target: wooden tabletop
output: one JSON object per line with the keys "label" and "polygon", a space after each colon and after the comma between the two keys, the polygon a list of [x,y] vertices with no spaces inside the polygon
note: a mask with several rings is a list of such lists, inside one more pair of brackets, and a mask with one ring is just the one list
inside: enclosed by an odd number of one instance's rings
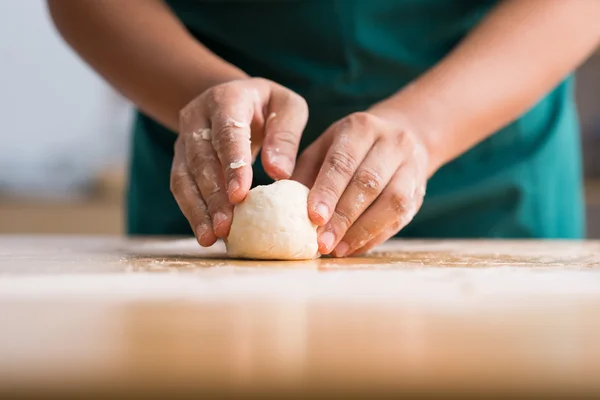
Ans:
{"label": "wooden tabletop", "polygon": [[112,237],[52,237],[0,236],[0,395],[11,391],[49,393],[184,392],[256,395],[294,393],[302,396],[338,392],[357,395],[394,394],[529,394],[600,395],[600,242],[480,241],[390,241],[366,257],[295,262],[261,262],[226,260],[221,244],[204,251],[191,240],[129,240]]}

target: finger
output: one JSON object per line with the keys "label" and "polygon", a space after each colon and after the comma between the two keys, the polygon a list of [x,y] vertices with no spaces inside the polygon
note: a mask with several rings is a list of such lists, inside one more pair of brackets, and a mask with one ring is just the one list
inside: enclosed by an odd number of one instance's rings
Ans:
{"label": "finger", "polygon": [[[389,228],[383,231],[383,233],[376,237],[371,240],[361,247],[348,253],[347,255],[358,255],[366,253],[388,240],[398,233],[404,226],[399,228],[393,225]],[[423,186],[422,189],[417,189],[417,209],[418,211],[421,207],[424,199],[425,189]],[[409,221],[405,226],[408,225]]]}
{"label": "finger", "polygon": [[415,166],[411,163],[399,167],[386,187],[377,199],[358,219],[348,231],[333,253],[337,256],[348,255],[363,247],[391,229],[394,235],[411,221],[422,203],[422,190],[419,182],[425,182],[424,178],[417,175]]}
{"label": "finger", "polygon": [[369,123],[370,117],[364,117],[365,113],[355,113],[329,128],[334,131],[324,133],[333,135],[333,142],[330,147],[314,184],[309,195],[308,202],[309,217],[317,225],[322,226],[328,222],[340,198],[354,174],[375,141],[375,133]]}
{"label": "finger", "polygon": [[215,243],[217,239],[213,232],[211,220],[209,216],[207,207],[201,196],[197,186],[189,172],[186,165],[182,141],[178,140],[176,145],[177,149],[175,153],[174,160],[172,165],[170,187],[176,201],[182,212],[188,221],[199,243],[203,246],[209,246]]}
{"label": "finger", "polygon": [[292,175],[297,155],[300,140],[308,118],[308,107],[306,101],[299,95],[285,88],[276,86],[272,90],[268,106],[268,115],[265,125],[265,131],[262,152],[262,162],[266,172],[272,179],[287,179]]}
{"label": "finger", "polygon": [[396,234],[398,232],[392,228],[388,228],[382,233],[358,249],[355,250],[347,255],[359,255],[364,254],[375,248],[385,242]]}
{"label": "finger", "polygon": [[364,161],[358,168],[339,201],[330,221],[319,230],[319,251],[323,254],[328,254],[336,247],[336,256],[344,256],[349,249],[345,249],[346,244],[337,245],[350,228],[365,210],[373,203],[390,181],[401,162],[401,157],[393,153],[397,152],[396,148],[383,139],[379,139],[367,155]]}
{"label": "finger", "polygon": [[[232,207],[227,193],[221,164],[212,145],[211,138],[212,134],[209,128],[209,121],[199,116],[188,122],[182,122],[181,130],[184,143],[183,149],[185,156],[188,171],[192,177],[207,207],[212,223],[214,234],[218,237],[224,238],[228,235],[232,219]],[[192,130],[191,134],[186,133]]]}
{"label": "finger", "polygon": [[298,159],[293,173],[290,179],[295,180],[303,184],[309,188],[313,187],[318,174],[320,170],[328,150],[330,148],[333,138],[331,135],[322,135],[304,150]]}
{"label": "finger", "polygon": [[250,127],[251,129],[251,154],[252,158],[251,160],[251,164],[254,164],[259,154],[262,147],[264,136],[264,130],[265,118],[258,118],[254,117]]}
{"label": "finger", "polygon": [[226,184],[229,201],[233,203],[239,202],[245,198],[251,186],[252,179],[251,125],[254,113],[255,99],[252,94],[254,91],[240,85],[229,84],[215,87],[207,94],[206,111],[210,120],[212,145],[216,152]]}

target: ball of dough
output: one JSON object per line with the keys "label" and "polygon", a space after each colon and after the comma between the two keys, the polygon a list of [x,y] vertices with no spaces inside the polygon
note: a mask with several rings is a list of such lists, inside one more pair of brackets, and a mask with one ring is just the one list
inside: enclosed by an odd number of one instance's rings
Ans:
{"label": "ball of dough", "polygon": [[290,260],[312,259],[318,257],[317,228],[309,219],[307,208],[308,188],[302,184],[292,180],[282,180],[269,185],[256,187],[251,190],[245,200],[235,206],[231,229],[226,242],[228,256],[238,258]]}

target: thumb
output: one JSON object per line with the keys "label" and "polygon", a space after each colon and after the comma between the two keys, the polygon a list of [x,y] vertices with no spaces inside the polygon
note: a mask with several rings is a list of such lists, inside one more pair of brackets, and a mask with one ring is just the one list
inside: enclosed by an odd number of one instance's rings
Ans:
{"label": "thumb", "polygon": [[268,106],[268,114],[265,122],[264,135],[261,158],[265,171],[272,179],[286,179],[290,177],[294,169],[300,140],[308,119],[308,106],[304,98],[292,91],[279,85],[274,85],[271,94]]}

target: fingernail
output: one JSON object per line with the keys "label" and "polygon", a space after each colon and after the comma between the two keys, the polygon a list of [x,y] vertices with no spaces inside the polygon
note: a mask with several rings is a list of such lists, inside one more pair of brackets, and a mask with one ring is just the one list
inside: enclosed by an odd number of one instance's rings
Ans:
{"label": "fingernail", "polygon": [[333,233],[331,232],[324,232],[320,237],[320,241],[322,246],[324,247],[327,252],[329,252],[335,241],[335,237]]}
{"label": "fingernail", "polygon": [[229,182],[228,187],[228,191],[230,195],[236,192],[240,187],[239,183],[234,179],[233,179]]}
{"label": "fingernail", "polygon": [[350,249],[348,244],[347,243],[342,241],[336,247],[334,252],[336,257],[342,257],[346,256],[349,250]]}
{"label": "fingernail", "polygon": [[[293,165],[291,161],[288,157],[280,155],[273,154],[273,151],[269,151],[269,160],[271,164],[285,174],[289,176],[293,173]],[[278,150],[280,149],[275,149]]]}
{"label": "fingernail", "polygon": [[201,224],[196,227],[196,235],[197,239],[202,239],[205,234],[209,231],[209,229],[206,224]]}
{"label": "fingernail", "polygon": [[327,205],[324,203],[320,202],[315,206],[314,210],[323,220],[327,221],[329,218],[329,209]]}
{"label": "fingernail", "polygon": [[282,160],[278,165],[278,166],[282,172],[286,174],[287,176],[291,176],[293,172],[293,166],[291,162],[286,158],[282,158]]}
{"label": "fingernail", "polygon": [[216,212],[213,217],[213,225],[215,228],[226,222],[228,218],[227,215],[222,212],[218,211],[220,212]]}

